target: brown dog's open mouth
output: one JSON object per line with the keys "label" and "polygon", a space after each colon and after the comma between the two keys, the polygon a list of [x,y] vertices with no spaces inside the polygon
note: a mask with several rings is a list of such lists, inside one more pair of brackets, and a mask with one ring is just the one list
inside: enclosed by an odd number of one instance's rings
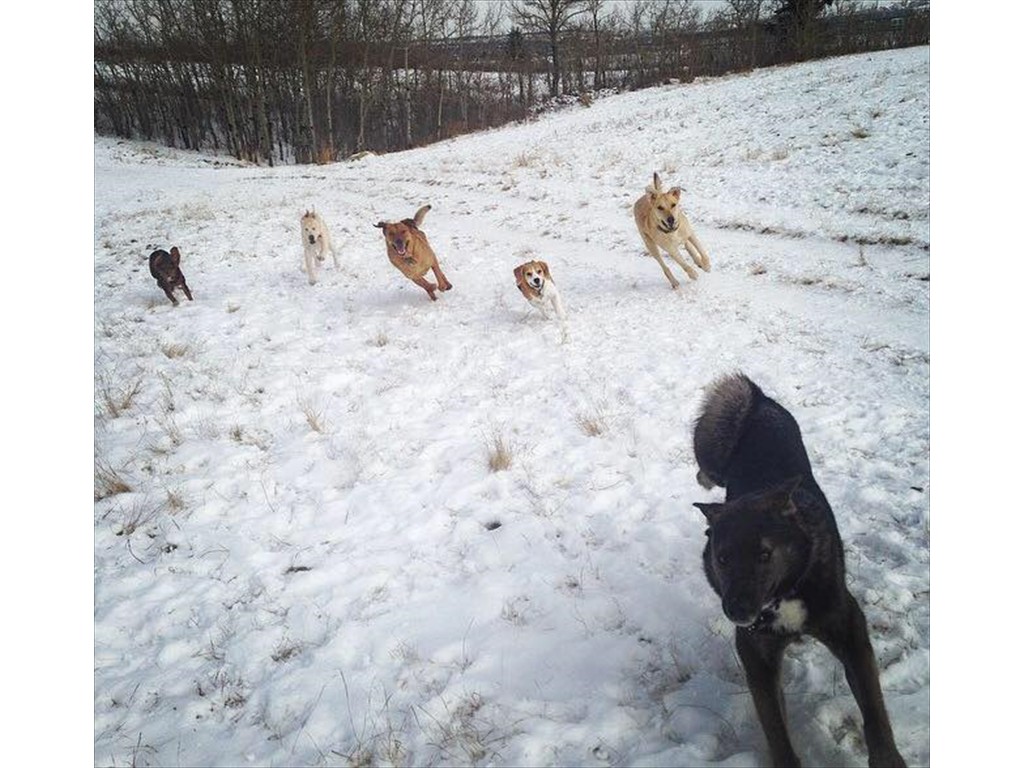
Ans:
{"label": "brown dog's open mouth", "polygon": [[663,232],[667,234],[674,233],[679,227],[678,223],[676,226],[669,228],[663,222],[658,224],[658,228]]}

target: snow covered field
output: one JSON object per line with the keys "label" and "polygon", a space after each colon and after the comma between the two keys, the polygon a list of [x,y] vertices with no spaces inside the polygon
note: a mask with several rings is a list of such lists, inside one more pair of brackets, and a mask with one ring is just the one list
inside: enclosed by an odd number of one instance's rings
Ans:
{"label": "snow covered field", "polygon": [[[102,137],[95,140],[95,764],[100,765],[764,765],[767,753],[724,618],[702,571],[703,519],[691,502],[720,499],[695,481],[690,431],[705,386],[721,374],[742,369],[795,414],[845,540],[850,584],[867,614],[896,739],[909,764],[930,763],[929,48],[849,57],[622,95],[520,125],[412,151],[326,166],[266,168]],[[839,663],[810,641],[789,651],[785,679],[793,739],[806,765],[866,765],[860,717]],[[712,272],[673,291],[637,236],[630,209],[655,171],[684,190],[682,204],[712,259]],[[423,225],[454,289],[433,302],[388,263],[376,221],[405,218],[426,202],[433,206]],[[527,305],[514,286],[512,268],[529,257],[547,260],[568,308],[569,338]],[[327,262],[313,288],[300,270],[299,216],[312,205],[325,217],[340,248],[341,270]],[[147,271],[148,253],[177,244],[195,301],[172,307]]]}

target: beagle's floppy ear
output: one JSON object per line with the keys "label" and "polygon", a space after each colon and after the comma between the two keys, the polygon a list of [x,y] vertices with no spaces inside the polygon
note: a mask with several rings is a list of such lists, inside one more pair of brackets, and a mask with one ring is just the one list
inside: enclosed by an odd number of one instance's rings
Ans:
{"label": "beagle's floppy ear", "polygon": [[551,276],[549,268],[547,263],[543,261],[536,262],[539,264],[544,275],[546,280],[550,280]]}
{"label": "beagle's floppy ear", "polygon": [[515,277],[517,286],[520,286],[524,284],[523,272],[525,265],[521,265],[514,268],[513,272]]}

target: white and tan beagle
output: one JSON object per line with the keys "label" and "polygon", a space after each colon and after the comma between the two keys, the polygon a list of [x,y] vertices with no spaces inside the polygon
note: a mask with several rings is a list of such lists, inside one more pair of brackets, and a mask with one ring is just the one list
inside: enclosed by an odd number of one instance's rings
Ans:
{"label": "white and tan beagle", "polygon": [[548,309],[552,309],[560,321],[562,330],[563,340],[566,336],[566,315],[560,294],[553,280],[547,262],[537,260],[533,260],[520,265],[514,269],[514,273],[517,287],[530,304],[537,308],[545,319],[549,318]]}

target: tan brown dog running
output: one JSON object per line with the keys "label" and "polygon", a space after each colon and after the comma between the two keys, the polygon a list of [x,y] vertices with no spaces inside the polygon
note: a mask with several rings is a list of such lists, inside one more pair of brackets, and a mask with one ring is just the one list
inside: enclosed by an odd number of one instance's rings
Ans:
{"label": "tan brown dog running", "polygon": [[662,188],[659,176],[655,171],[652,185],[648,186],[644,195],[634,203],[634,217],[641,236],[648,251],[659,263],[672,288],[678,288],[679,283],[670,271],[659,251],[659,247],[667,252],[675,262],[681,266],[691,280],[697,280],[697,274],[683,259],[679,251],[679,245],[683,245],[696,264],[705,271],[710,271],[710,260],[683,211],[678,208],[682,189],[676,186],[665,192]]}
{"label": "tan brown dog running", "polygon": [[[373,226],[383,230],[389,261],[408,278],[425,290],[432,300],[436,300],[435,290],[447,291],[453,288],[441,269],[436,256],[420,227],[427,212],[432,208],[429,204],[419,208],[412,219],[404,219],[398,222],[379,222]],[[432,269],[437,281],[437,286],[425,279],[424,275]]]}

